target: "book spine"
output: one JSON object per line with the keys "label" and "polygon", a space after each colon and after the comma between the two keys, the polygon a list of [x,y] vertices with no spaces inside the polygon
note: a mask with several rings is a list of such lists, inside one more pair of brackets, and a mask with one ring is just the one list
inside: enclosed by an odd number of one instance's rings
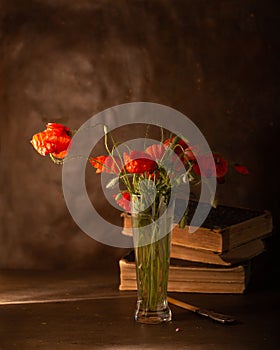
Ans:
{"label": "book spine", "polygon": [[[168,284],[168,292],[179,292],[202,293],[225,294],[242,294],[246,290],[246,286],[243,282],[235,283],[221,283],[205,282],[185,283],[173,281]],[[120,291],[132,290],[137,290],[136,284],[136,280],[129,280],[123,279],[118,287]]]}

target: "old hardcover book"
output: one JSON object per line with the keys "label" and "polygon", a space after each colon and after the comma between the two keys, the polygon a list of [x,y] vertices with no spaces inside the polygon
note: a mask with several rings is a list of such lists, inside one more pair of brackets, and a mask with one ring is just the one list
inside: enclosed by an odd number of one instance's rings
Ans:
{"label": "old hardcover book", "polygon": [[241,245],[223,253],[219,253],[204,249],[200,249],[189,247],[185,245],[177,244],[172,242],[170,258],[182,259],[191,261],[204,263],[218,265],[229,266],[238,264],[252,259],[265,251],[265,244],[261,239],[257,239]]}
{"label": "old hardcover book", "polygon": [[[189,211],[185,228],[181,229],[178,225],[174,225],[172,232],[172,242],[177,245],[207,250],[219,253],[224,253],[251,241],[266,237],[272,232],[273,225],[271,213],[267,211],[257,211],[249,209],[224,206],[220,205],[215,208],[211,208],[207,218],[202,225],[193,233],[189,232],[191,220],[195,212],[197,204],[196,202],[189,202]],[[129,214],[123,214],[123,234],[132,234],[132,229],[131,218]]]}
{"label": "old hardcover book", "polygon": [[[205,264],[197,264],[179,260],[171,259],[171,263],[169,272],[168,289],[169,292],[183,292],[206,293],[224,293],[241,294],[245,291],[250,279],[250,263],[228,267],[216,266]],[[120,279],[119,290],[137,290],[135,261],[132,256],[127,256],[119,260],[120,274]]]}

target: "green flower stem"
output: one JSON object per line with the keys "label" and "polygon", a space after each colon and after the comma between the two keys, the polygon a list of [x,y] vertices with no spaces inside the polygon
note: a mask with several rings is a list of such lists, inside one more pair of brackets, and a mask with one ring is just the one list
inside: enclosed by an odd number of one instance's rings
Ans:
{"label": "green flower stem", "polygon": [[[136,245],[135,250],[137,279],[138,285],[138,298],[141,302],[141,308],[145,310],[151,310],[156,311],[165,307],[166,303],[170,257],[171,234],[170,232],[162,237],[159,235],[161,234],[160,229],[162,228],[158,221],[161,213],[161,206],[166,203],[162,203],[162,199],[157,196],[150,214],[146,212],[132,216],[133,223],[133,227],[136,228],[134,236]],[[166,220],[164,229],[171,228],[172,217],[168,217]],[[151,225],[153,229],[151,230]]]}
{"label": "green flower stem", "polygon": [[109,150],[108,141],[108,129],[107,125],[104,125],[104,136],[105,140],[104,141],[105,147],[109,155],[112,159],[116,166],[119,171],[120,173],[121,171],[121,169],[115,159],[110,149]]}
{"label": "green flower stem", "polygon": [[168,283],[169,256],[170,254],[170,233],[159,240],[151,244],[136,248],[137,254],[136,252],[137,270],[139,287],[138,291],[140,300],[143,300],[143,308],[153,310],[155,310],[165,302]]}

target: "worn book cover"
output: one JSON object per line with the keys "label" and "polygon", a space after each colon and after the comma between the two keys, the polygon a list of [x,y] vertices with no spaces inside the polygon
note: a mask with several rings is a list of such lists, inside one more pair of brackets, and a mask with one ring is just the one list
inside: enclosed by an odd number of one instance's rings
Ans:
{"label": "worn book cover", "polygon": [[[171,259],[170,265],[168,285],[168,291],[177,292],[215,293],[243,293],[248,285],[250,278],[250,262],[243,264],[228,267],[222,266],[217,266],[208,264],[196,263],[178,259]],[[136,290],[136,272],[134,252],[132,252],[119,260],[120,274],[120,279],[119,290]]]}
{"label": "worn book cover", "polygon": [[265,251],[265,245],[262,239],[256,239],[241,245],[223,253],[214,252],[209,250],[189,247],[183,244],[179,244],[172,242],[170,255],[172,259],[173,258],[182,259],[196,262],[200,262],[210,264],[220,265],[227,266],[235,265],[250,260],[255,257],[259,255]]}
{"label": "worn book cover", "polygon": [[[219,205],[215,208],[211,207],[209,214],[201,226],[194,232],[190,234],[188,224],[190,224],[198,203],[190,200],[188,210],[187,225],[182,230],[178,225],[174,225],[172,232],[172,243],[182,246],[208,250],[213,252],[222,253],[227,252],[233,249],[251,241],[266,237],[271,234],[273,226],[271,213],[267,211],[259,211],[243,208],[232,207]],[[123,215],[123,234],[132,235],[132,228],[131,217],[127,212]],[[180,204],[180,200],[175,203],[178,207]]]}

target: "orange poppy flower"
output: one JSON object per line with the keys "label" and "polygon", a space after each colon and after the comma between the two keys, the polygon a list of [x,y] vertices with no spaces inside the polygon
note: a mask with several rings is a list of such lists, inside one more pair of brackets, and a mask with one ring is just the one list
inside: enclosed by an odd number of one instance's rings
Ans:
{"label": "orange poppy flower", "polygon": [[35,134],[32,138],[31,143],[35,150],[40,154],[44,156],[51,154],[58,158],[63,158],[66,156],[68,147],[69,147],[71,140],[70,133],[70,129],[65,126],[61,124],[52,123],[48,123],[45,131]]}
{"label": "orange poppy flower", "polygon": [[162,158],[166,151],[166,146],[165,146],[162,144],[154,144],[146,148],[145,152],[151,156],[153,160],[158,160],[162,159]]}
{"label": "orange poppy flower", "polygon": [[96,168],[96,173],[106,172],[109,173],[113,173],[117,174],[120,173],[122,165],[120,159],[116,157],[112,158],[111,156],[99,156],[97,157],[88,159],[93,167]]}

